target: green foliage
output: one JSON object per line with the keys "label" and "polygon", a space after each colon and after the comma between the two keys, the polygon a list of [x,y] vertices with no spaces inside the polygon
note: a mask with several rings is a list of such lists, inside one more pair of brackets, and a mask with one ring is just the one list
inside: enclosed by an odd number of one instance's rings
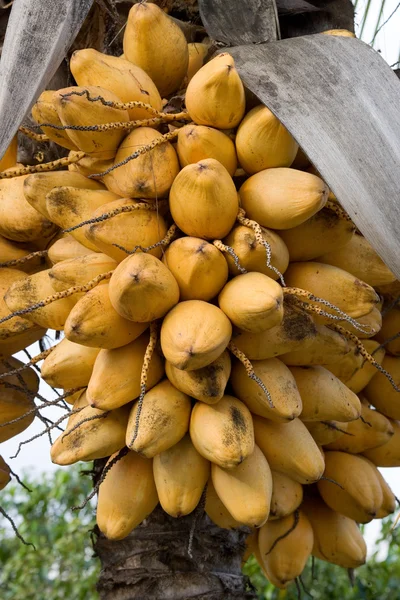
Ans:
{"label": "green foliage", "polygon": [[[303,598],[307,598],[309,592],[314,600],[392,600],[399,597],[400,583],[400,529],[395,529],[392,533],[393,517],[383,520],[380,537],[377,542],[374,554],[369,559],[367,564],[356,570],[355,575],[354,585],[351,584],[348,572],[344,569],[319,560],[315,560],[314,571],[314,578],[312,572],[311,559],[302,576],[302,581],[307,591],[301,585]],[[259,593],[259,600],[276,600],[284,598],[288,600],[297,600],[299,595],[295,585],[291,585],[287,590],[279,590],[270,584],[263,575],[253,555],[245,565],[244,570]]]}
{"label": "green foliage", "polygon": [[2,600],[13,600],[25,598],[32,600],[97,600],[98,596],[94,589],[99,571],[99,561],[94,558],[89,531],[94,527],[94,510],[90,505],[78,512],[71,511],[71,507],[80,503],[92,489],[90,477],[80,475],[80,470],[76,467],[70,467],[66,470],[60,469],[53,474],[39,473],[35,477],[25,474],[23,481],[33,491],[30,493],[17,484],[10,483],[0,494],[0,505],[17,524],[19,531],[26,541],[34,544],[36,551],[30,546],[25,546],[17,539],[8,522],[0,514],[0,587]]}

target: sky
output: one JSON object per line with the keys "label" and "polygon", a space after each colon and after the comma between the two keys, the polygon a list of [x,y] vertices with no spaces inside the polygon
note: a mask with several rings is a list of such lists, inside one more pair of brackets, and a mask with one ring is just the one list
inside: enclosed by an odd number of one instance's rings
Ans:
{"label": "sky", "polygon": [[[59,467],[51,463],[49,452],[49,439],[46,435],[22,447],[18,457],[10,461],[11,468],[19,474],[24,470],[40,472],[45,471],[49,472]],[[400,59],[400,7],[376,37],[374,46],[390,66]],[[36,418],[29,430],[1,445],[0,451],[2,456],[7,460],[16,452],[19,442],[35,435],[43,429],[43,424]],[[366,42],[371,42],[377,19],[381,8],[382,0],[371,0],[369,13],[364,29],[362,38]],[[400,469],[381,469],[382,473],[396,495],[400,498]],[[366,526],[366,537],[369,553],[373,551],[375,541],[380,530],[380,525],[379,521],[374,521]],[[398,0],[386,0],[381,19],[381,24],[389,17],[399,4]],[[368,0],[359,0],[357,5],[356,28],[356,34],[360,33],[362,22],[361,16]],[[50,419],[57,420],[65,411],[51,407],[46,409],[45,413]],[[54,393],[46,384],[42,383],[40,389],[40,393],[49,400],[54,398]],[[37,344],[30,349],[33,355],[39,352]],[[60,432],[53,434],[54,440]],[[26,361],[22,353],[20,359]]]}

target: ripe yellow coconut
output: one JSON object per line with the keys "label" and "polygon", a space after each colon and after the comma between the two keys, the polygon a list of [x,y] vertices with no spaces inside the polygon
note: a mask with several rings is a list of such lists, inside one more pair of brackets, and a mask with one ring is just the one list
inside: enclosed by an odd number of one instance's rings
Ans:
{"label": "ripe yellow coconut", "polygon": [[[156,86],[147,73],[138,66],[123,58],[107,55],[92,48],[85,48],[74,52],[70,60],[70,67],[72,75],[79,86],[100,86],[116,94],[122,103],[137,101],[148,104],[157,110],[162,110],[162,101]],[[133,108],[128,110],[130,120],[146,119],[155,116],[144,109]]]}
{"label": "ripe yellow coconut", "polygon": [[177,368],[167,361],[165,365],[166,374],[171,383],[178,389],[193,398],[209,404],[215,404],[223,397],[231,372],[231,361],[229,352],[226,349],[217,359],[207,366],[202,368],[188,371],[182,370]]}
{"label": "ripe yellow coconut", "polygon": [[303,488],[301,484],[291,479],[285,475],[276,471],[271,471],[273,484],[273,489],[271,501],[270,513],[269,520],[286,517],[295,511],[300,505],[303,499]]}
{"label": "ripe yellow coconut", "polygon": [[[248,271],[255,271],[262,273],[275,280],[279,278],[279,273],[284,274],[289,264],[289,252],[282,238],[274,231],[263,227],[261,228],[263,240],[270,246],[271,257],[270,264],[277,270],[274,270],[268,266],[266,248],[256,238],[256,234],[252,228],[241,225],[236,225],[222,242],[232,248],[238,258],[240,266]],[[229,271],[232,275],[238,275],[239,271],[232,256],[227,252],[225,256],[228,263]]]}
{"label": "ripe yellow coconut", "polygon": [[302,408],[302,401],[294,377],[288,368],[276,357],[263,360],[253,361],[252,365],[254,372],[269,392],[273,405],[271,406],[268,398],[260,385],[249,377],[244,366],[238,361],[234,362],[230,381],[233,391],[238,398],[243,401],[252,413],[275,421],[286,422],[292,420],[300,415]]}
{"label": "ripe yellow coconut", "polygon": [[269,521],[260,529],[258,542],[259,550],[257,556],[265,573],[272,584],[279,588],[284,589],[300,576],[312,552],[314,540],[313,530],[310,522],[303,511],[299,512],[280,519]]}
{"label": "ripe yellow coconut", "polygon": [[253,453],[242,461],[239,465],[229,469],[222,468],[216,464],[212,464],[211,470],[214,487],[219,497],[232,516],[238,521],[250,527],[260,527],[266,522],[269,516],[273,482],[270,468],[267,461],[259,447],[255,445]]}
{"label": "ripe yellow coconut", "polygon": [[[36,372],[31,368],[27,368],[17,375],[8,376],[0,380],[0,425],[0,444],[25,430],[32,422],[35,416],[34,412],[26,416],[15,423],[7,424],[10,421],[23,416],[29,411],[35,408],[34,398],[39,388],[39,382]],[[3,374],[11,370],[20,368],[24,364],[12,356],[0,361],[0,373]],[[17,388],[8,386],[16,386]]]}
{"label": "ripe yellow coconut", "polygon": [[[25,309],[42,301],[55,293],[49,275],[50,270],[48,269],[34,274],[14,282],[7,291],[4,297],[5,302],[11,312]],[[62,330],[70,312],[80,298],[80,294],[75,294],[55,301],[42,308],[38,308],[26,314],[25,318],[42,327],[58,330]]]}
{"label": "ripe yellow coconut", "polygon": [[283,291],[281,285],[262,273],[252,272],[239,275],[230,280],[224,287],[218,297],[219,306],[235,326],[242,330],[255,333],[264,331],[280,324],[283,318]]}
{"label": "ripe yellow coconut", "polygon": [[[132,342],[119,348],[101,350],[96,359],[87,390],[88,402],[93,406],[102,410],[112,410],[130,402],[140,396],[141,387],[141,374],[144,357],[149,340],[149,334],[146,332]],[[164,377],[164,362],[159,353],[155,351],[149,365],[146,386],[147,392]]]}
{"label": "ripe yellow coconut", "polygon": [[[124,538],[152,512],[158,503],[158,497],[153,475],[153,461],[133,452],[129,453],[115,463],[100,486],[96,514],[97,525],[102,533],[110,540],[120,540]],[[109,459],[108,464],[118,455],[114,454]]]}
{"label": "ripe yellow coconut", "polygon": [[199,454],[191,441],[189,434],[186,434],[177,444],[155,456],[153,463],[153,474],[160,502],[164,511],[175,518],[189,514],[195,509],[199,502],[210,474],[210,462]]}
{"label": "ripe yellow coconut", "polygon": [[178,303],[165,317],[161,329],[161,345],[164,356],[172,365],[179,369],[190,370],[206,367],[219,357],[228,345],[232,334],[232,327],[228,318],[218,307],[200,300],[191,300]]}
{"label": "ripe yellow coconut", "polygon": [[[159,198],[167,195],[175,178],[179,171],[179,164],[177,155],[171,143],[166,141],[147,151],[136,158],[117,168],[109,174],[103,177],[103,181],[109,190],[121,196],[133,198]],[[114,165],[123,162],[142,147],[163,138],[161,133],[149,127],[139,127],[130,133],[119,146],[115,156]]]}
{"label": "ripe yellow coconut", "polygon": [[190,423],[190,437],[195,447],[202,456],[223,468],[229,469],[237,466],[254,452],[254,434],[252,416],[246,405],[233,396],[225,395],[219,402],[213,405],[208,405],[202,402],[197,402],[193,408]]}
{"label": "ripe yellow coconut", "polygon": [[[310,262],[299,262],[291,264],[285,274],[285,279],[287,287],[296,287],[310,292],[316,296],[333,304],[352,317],[357,318],[368,314],[380,301],[379,296],[372,287],[340,268],[322,263],[309,261]],[[333,310],[328,307],[322,306],[327,313],[335,314]]]}
{"label": "ripe yellow coconut", "polygon": [[5,171],[5,170],[15,166],[17,162],[18,142],[18,138],[17,133],[13,138],[2,158],[0,160],[0,171]]}
{"label": "ripe yellow coconut", "polygon": [[109,293],[111,302],[115,310],[124,318],[138,322],[149,322],[162,317],[179,302],[179,287],[171,271],[157,258],[149,254],[139,252],[128,257],[117,266],[110,280]]}
{"label": "ripe yellow coconut", "polygon": [[[59,127],[63,125],[58,114],[55,101],[56,92],[51,90],[44,90],[32,108],[32,117],[39,125],[46,123]],[[41,126],[42,131],[53,141],[59,145],[70,150],[75,151],[79,150],[78,146],[70,138],[66,130],[61,130],[50,127]]]}
{"label": "ripe yellow coconut", "polygon": [[134,5],[130,10],[123,40],[124,57],[145,71],[151,78],[162,96],[167,96],[178,89],[186,75],[189,59],[188,45],[182,31],[174,21],[162,10],[156,4],[140,2]]}
{"label": "ripe yellow coconut", "polygon": [[319,262],[332,265],[343,269],[350,273],[359,279],[372,286],[386,285],[394,282],[396,277],[385,264],[368,241],[361,235],[355,234],[345,246],[339,247],[323,253],[318,259]]}
{"label": "ripe yellow coconut", "polygon": [[113,307],[109,298],[109,283],[107,282],[102,285],[97,286],[85,294],[77,303],[70,313],[65,323],[65,335],[67,339],[76,343],[91,347],[111,349],[126,345],[140,336],[149,325],[145,323],[135,323],[120,316]]}
{"label": "ripe yellow coconut", "polygon": [[66,234],[61,237],[55,239],[55,240],[50,246],[48,250],[48,260],[53,265],[63,261],[93,254],[93,251],[81,244],[70,234]]}
{"label": "ripe yellow coconut", "polygon": [[[98,125],[115,122],[129,122],[129,115],[127,111],[109,106],[99,100],[92,101],[99,96],[107,102],[120,102],[119,97],[114,93],[101,87],[94,86],[72,87],[61,89],[54,93],[54,101],[58,115],[63,125],[81,126]],[[95,131],[85,131],[66,129],[68,136],[78,148],[93,157],[103,159],[113,158],[121,141],[127,135],[123,129],[113,129],[107,132]]]}
{"label": "ripe yellow coconut", "polygon": [[[146,248],[160,242],[168,232],[164,218],[156,211],[151,211],[143,209],[138,209],[130,212],[122,213],[107,220],[97,222],[88,226],[86,233],[87,239],[96,246],[98,250],[120,262],[127,257],[127,253],[138,247]],[[92,218],[96,218],[122,207],[135,205],[136,201],[127,198],[114,201],[100,207],[93,213]],[[160,258],[162,253],[161,247],[157,246],[147,252]]]}
{"label": "ripe yellow coconut", "polygon": [[175,388],[166,378],[145,394],[139,420],[136,439],[135,436],[138,413],[138,401],[132,407],[126,432],[126,446],[149,458],[153,457],[172,447],[181,440],[188,430],[191,410],[191,402],[188,396]]}
{"label": "ripe yellow coconut", "polygon": [[208,158],[213,158],[219,161],[226,169],[232,177],[237,169],[237,161],[235,145],[228,135],[221,131],[210,127],[191,124],[183,127],[178,132],[177,151],[180,163],[182,168],[186,166]]}
{"label": "ripe yellow coconut", "polygon": [[259,172],[252,176],[244,182],[239,191],[241,204],[246,213],[247,217],[256,221],[262,226],[280,230],[295,227],[307,220],[324,207],[328,196],[328,188],[319,177],[298,170],[281,167],[279,168],[270,168]]}
{"label": "ripe yellow coconut", "polygon": [[209,48],[209,43],[188,43],[188,47],[189,59],[187,71],[185,80],[187,84],[200,69],[203,65]]}
{"label": "ripe yellow coconut", "polygon": [[[46,209],[52,221],[64,229],[67,229],[91,218],[93,213],[99,208],[119,198],[117,195],[104,189],[100,190],[86,189],[71,187],[55,187],[46,195]],[[83,245],[87,246],[91,251],[96,251],[98,247],[85,236],[90,226],[86,225],[71,232],[71,235]]]}
{"label": "ripe yellow coconut", "polygon": [[196,124],[210,126],[219,129],[227,129],[236,127],[240,123],[245,111],[245,97],[244,88],[235,66],[233,57],[227,53],[221,53],[206,64],[193,76],[187,88],[185,100],[187,109],[191,117]]}
{"label": "ripe yellow coconut", "polygon": [[24,185],[27,175],[23,176],[0,180],[0,235],[13,241],[20,242],[28,242],[40,239],[47,238],[56,232],[56,226],[52,223],[28,203],[24,194]]}
{"label": "ripe yellow coconut", "polygon": [[282,167],[290,167],[296,156],[299,146],[292,136],[275,115],[265,105],[258,105],[248,112],[240,124],[235,139],[236,148],[240,165],[250,175],[269,168]]}
{"label": "ripe yellow coconut", "polygon": [[104,254],[96,252],[93,253],[62,261],[53,266],[49,271],[49,275],[53,287],[55,291],[61,291],[77,285],[84,285],[99,275],[103,274],[114,269],[117,265],[116,261]]}
{"label": "ripe yellow coconut", "polygon": [[311,217],[299,225],[293,228],[280,231],[280,236],[288,248],[291,262],[311,260],[331,251],[336,250],[346,245],[352,239],[355,229],[353,223],[341,217],[329,208],[324,207]]}
{"label": "ripe yellow coconut", "polygon": [[170,208],[173,219],[179,228],[187,235],[207,239],[220,239],[229,233],[235,222],[238,211],[238,196],[232,179],[223,165],[214,159],[210,158],[184,167],[176,178],[172,186],[170,194]]}
{"label": "ripe yellow coconut", "polygon": [[71,389],[76,387],[87,386],[91,377],[95,361],[100,351],[100,348],[91,348],[72,342],[64,337],[55,347],[51,354],[45,359],[42,365],[41,372],[42,377],[50,386],[58,388]]}
{"label": "ripe yellow coconut", "polygon": [[46,206],[46,195],[56,187],[64,187],[81,188],[91,190],[104,190],[104,186],[100,183],[94,180],[89,179],[80,174],[69,171],[52,171],[43,173],[36,173],[28,176],[24,181],[23,191],[26,199],[30,205],[43,215],[47,219],[52,220]]}

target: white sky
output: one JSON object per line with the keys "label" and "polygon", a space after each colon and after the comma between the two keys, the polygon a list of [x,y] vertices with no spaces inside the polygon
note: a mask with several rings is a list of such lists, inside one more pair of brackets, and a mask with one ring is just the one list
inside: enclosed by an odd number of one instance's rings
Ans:
{"label": "white sky", "polygon": [[[11,468],[19,474],[25,469],[30,472],[53,471],[57,467],[51,463],[49,452],[49,441],[46,435],[24,446],[18,457],[10,461]],[[378,35],[374,46],[376,50],[380,50],[383,58],[391,65],[400,59],[400,8]],[[7,460],[16,452],[19,442],[38,433],[43,429],[43,424],[36,418],[29,430],[1,445],[1,454]],[[371,41],[381,6],[381,0],[372,0],[369,14],[363,34],[363,39],[366,43]],[[396,495],[400,498],[400,469],[381,469],[382,473]],[[373,551],[375,541],[380,529],[380,521],[374,521],[367,526],[366,535],[369,552]],[[385,21],[397,6],[399,0],[386,0],[381,23]],[[56,408],[47,408],[45,414],[54,421],[66,412]],[[54,395],[51,389],[45,384],[41,384],[40,393],[48,399],[52,399]],[[366,0],[358,0],[357,13],[362,15]],[[357,34],[360,30],[360,17],[356,17]],[[39,352],[37,345],[31,348],[31,353],[35,354]],[[53,436],[54,440],[60,432],[55,432]],[[23,354],[20,360],[24,360]]]}

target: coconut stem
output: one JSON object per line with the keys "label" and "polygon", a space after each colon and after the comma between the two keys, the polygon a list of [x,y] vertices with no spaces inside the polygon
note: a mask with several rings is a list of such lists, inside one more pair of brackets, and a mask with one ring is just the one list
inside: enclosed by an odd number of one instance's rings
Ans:
{"label": "coconut stem", "polygon": [[65,157],[46,163],[39,164],[31,166],[25,166],[0,172],[0,179],[7,179],[24,175],[33,173],[44,172],[55,170],[61,167],[67,166],[75,163],[82,159],[87,153],[80,151],[78,152],[71,152],[69,156]]}

